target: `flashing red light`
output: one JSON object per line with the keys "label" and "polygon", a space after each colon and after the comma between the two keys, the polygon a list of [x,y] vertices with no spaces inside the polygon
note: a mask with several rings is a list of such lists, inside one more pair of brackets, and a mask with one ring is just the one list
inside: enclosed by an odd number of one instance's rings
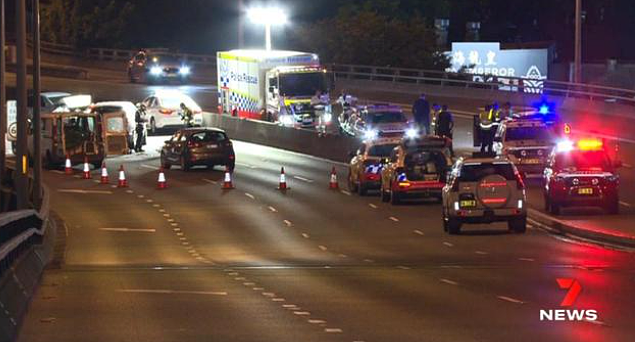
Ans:
{"label": "flashing red light", "polygon": [[583,151],[595,151],[602,150],[603,148],[603,143],[601,140],[593,139],[581,139],[583,140],[579,140],[577,144],[579,149]]}

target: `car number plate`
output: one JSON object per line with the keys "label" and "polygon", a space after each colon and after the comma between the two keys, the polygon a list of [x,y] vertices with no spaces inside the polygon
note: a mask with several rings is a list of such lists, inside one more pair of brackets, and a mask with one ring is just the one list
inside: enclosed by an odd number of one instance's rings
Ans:
{"label": "car number plate", "polygon": [[578,194],[581,195],[593,195],[594,191],[593,192],[593,188],[579,188],[578,190]]}
{"label": "car number plate", "polygon": [[460,202],[460,207],[475,207],[476,205],[476,201],[474,200],[463,200],[461,201]]}
{"label": "car number plate", "polygon": [[211,149],[215,148],[218,148],[218,145],[216,144],[209,144],[208,143],[207,148],[213,148]]}
{"label": "car number plate", "polygon": [[523,160],[523,163],[526,164],[539,164],[540,162],[540,160],[538,159],[532,158],[534,159],[527,159]]}

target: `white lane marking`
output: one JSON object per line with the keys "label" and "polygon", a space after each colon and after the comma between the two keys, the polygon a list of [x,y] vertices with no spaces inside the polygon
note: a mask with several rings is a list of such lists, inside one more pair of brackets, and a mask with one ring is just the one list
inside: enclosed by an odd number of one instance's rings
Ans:
{"label": "white lane marking", "polygon": [[[166,220],[168,221],[167,222],[173,223],[176,221],[174,219],[170,218]],[[178,226],[178,223],[177,224]]]}
{"label": "white lane marking", "polygon": [[231,272],[229,273],[228,274],[228,275],[232,276],[236,276],[240,273],[236,272]]}
{"label": "white lane marking", "polygon": [[522,258],[518,258],[518,260],[523,261],[532,262],[536,260],[532,258],[530,258],[520,257]]}
{"label": "white lane marking", "polygon": [[234,279],[238,281],[243,281],[248,280],[244,277],[235,277]]}
{"label": "white lane marking", "polygon": [[306,311],[294,311],[294,314],[302,316],[309,316],[310,314],[310,312]]}
{"label": "white lane marking", "polygon": [[325,324],[326,322],[325,320],[315,319],[309,319],[307,322],[311,324]]}
{"label": "white lane marking", "polygon": [[158,208],[162,205],[158,204],[153,204],[152,206],[156,208]]}
{"label": "white lane marking", "polygon": [[181,230],[181,229],[177,227],[179,225],[175,223],[173,223],[170,225],[176,228],[173,228],[173,231],[178,232],[182,231]]}
{"label": "white lane marking", "polygon": [[244,282],[243,285],[246,286],[252,286],[257,285],[253,282]]}
{"label": "white lane marking", "polygon": [[170,214],[166,213],[164,213],[163,216],[167,218],[171,217],[170,216]]}
{"label": "white lane marking", "polygon": [[203,181],[209,183],[214,184],[218,184],[218,182],[213,180],[207,179],[202,179]]}
{"label": "white lane marking", "polygon": [[363,261],[368,263],[372,263],[375,261],[371,259],[365,259]]}
{"label": "white lane marking", "polygon": [[51,172],[59,174],[65,174],[65,172],[60,170],[52,170]]}
{"label": "white lane marking", "polygon": [[633,167],[633,165],[627,163],[623,163],[622,166],[626,168],[632,169]]}
{"label": "white lane marking", "polygon": [[140,167],[148,169],[157,170],[160,168],[155,166],[145,164],[141,164]]}
{"label": "white lane marking", "polygon": [[490,253],[487,252],[478,250],[474,252],[476,253],[474,254],[482,255],[486,255]]}
{"label": "white lane marking", "polygon": [[534,226],[530,224],[525,225],[528,227],[526,228],[533,229],[534,227]]}
{"label": "white lane marking", "polygon": [[631,204],[628,203],[623,201],[619,201],[619,205],[620,204],[626,207],[631,207]]}
{"label": "white lane marking", "polygon": [[319,245],[318,248],[323,251],[326,251],[327,249],[327,247],[322,245]]}
{"label": "white lane marking", "polygon": [[404,266],[397,266],[396,268],[404,270],[408,270],[412,268],[405,266]]}
{"label": "white lane marking", "polygon": [[286,300],[283,298],[272,298],[271,300],[274,302],[283,302]]}
{"label": "white lane marking", "polygon": [[214,291],[188,291],[178,290],[156,289],[121,289],[116,292],[131,293],[136,293],[159,294],[185,294],[206,295],[211,295],[226,296],[228,292]]}
{"label": "white lane marking", "polygon": [[155,202],[151,199],[147,199],[146,202],[148,203],[152,203]]}
{"label": "white lane marking", "polygon": [[292,222],[288,220],[287,221],[286,219],[282,221],[289,227],[293,226],[292,225]]}
{"label": "white lane marking", "polygon": [[399,222],[399,219],[393,216],[392,216],[390,217],[389,218],[389,219],[395,222]]}
{"label": "white lane marking", "polygon": [[309,183],[313,183],[314,181],[310,179],[299,176],[293,176],[293,178]]}
{"label": "white lane marking", "polygon": [[350,192],[346,190],[340,190],[341,193],[347,195],[347,196],[351,196],[352,195],[351,192]]}
{"label": "white lane marking", "polygon": [[250,199],[255,200],[255,196],[249,193],[245,193],[245,196],[249,197]]}
{"label": "white lane marking", "polygon": [[176,232],[176,235],[178,236],[182,236],[185,234],[182,232]]}
{"label": "white lane marking", "polygon": [[310,235],[306,233],[302,233],[301,235],[306,239],[309,239],[310,237]]}
{"label": "white lane marking", "polygon": [[129,194],[133,194],[135,192],[132,190],[126,190],[125,192]]}
{"label": "white lane marking", "polygon": [[293,304],[283,304],[282,306],[283,308],[292,309],[298,309],[297,305]]}
{"label": "white lane marking", "polygon": [[423,236],[424,234],[422,231],[418,230],[413,230],[414,233],[419,235]]}
{"label": "white lane marking", "polygon": [[326,328],[323,330],[327,333],[341,333],[343,332],[342,329],[338,328]]}
{"label": "white lane marking", "polygon": [[139,195],[137,197],[140,199],[142,199],[146,196],[142,195]]}
{"label": "white lane marking", "polygon": [[100,180],[93,180],[93,182],[98,184],[99,182],[100,184]]}
{"label": "white lane marking", "polygon": [[443,242],[443,246],[444,245],[451,248],[451,247],[455,246],[451,243],[449,242]]}
{"label": "white lane marking", "polygon": [[271,292],[262,292],[262,295],[268,297],[275,297],[275,293]]}
{"label": "white lane marking", "polygon": [[447,284],[454,285],[458,285],[458,282],[453,281],[448,279],[442,278],[441,277],[440,281]]}
{"label": "white lane marking", "polygon": [[253,287],[252,290],[257,291],[261,291],[265,289],[262,287]]}
{"label": "white lane marking", "polygon": [[378,206],[372,203],[367,204],[372,208],[375,209],[379,208],[378,207]]}
{"label": "white lane marking", "polygon": [[57,191],[61,193],[65,193],[84,194],[95,194],[112,195],[113,193],[112,191],[104,190],[92,190],[72,189],[58,189]]}
{"label": "white lane marking", "polygon": [[164,209],[159,209],[158,212],[160,213],[164,213],[167,211]]}
{"label": "white lane marking", "polygon": [[524,304],[525,302],[520,300],[505,296],[497,296],[499,299],[513,303],[520,304]]}
{"label": "white lane marking", "polygon": [[343,258],[347,258],[348,256],[344,254],[338,254],[338,257]]}
{"label": "white lane marking", "polygon": [[277,212],[277,209],[271,206],[269,206],[268,209],[273,212]]}
{"label": "white lane marking", "polygon": [[156,229],[145,229],[125,228],[99,228],[97,229],[103,231],[122,232],[141,232],[152,233],[156,232]]}

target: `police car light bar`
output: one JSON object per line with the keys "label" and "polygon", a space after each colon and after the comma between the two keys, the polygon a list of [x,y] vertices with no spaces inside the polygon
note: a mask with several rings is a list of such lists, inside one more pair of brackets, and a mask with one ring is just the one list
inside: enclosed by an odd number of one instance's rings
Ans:
{"label": "police car light bar", "polygon": [[603,143],[601,140],[595,139],[582,139],[577,142],[577,145],[580,150],[585,151],[595,151],[602,150],[603,148]]}
{"label": "police car light bar", "polygon": [[558,141],[556,148],[557,152],[568,152],[573,150],[574,146],[573,142],[569,140],[564,140],[559,142]]}

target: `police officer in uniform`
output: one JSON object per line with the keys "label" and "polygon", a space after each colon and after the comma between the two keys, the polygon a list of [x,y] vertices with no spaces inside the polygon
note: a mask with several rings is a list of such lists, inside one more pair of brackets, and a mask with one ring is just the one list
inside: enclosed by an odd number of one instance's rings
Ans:
{"label": "police officer in uniform", "polygon": [[480,140],[481,144],[480,148],[480,152],[483,153],[487,150],[488,154],[493,152],[493,140],[495,132],[494,127],[494,111],[492,105],[487,105],[484,110],[479,115],[479,124]]}
{"label": "police officer in uniform", "polygon": [[[448,109],[448,105],[443,105],[439,114],[438,115],[436,127],[438,137],[439,136],[449,138],[451,141],[453,138],[453,130],[454,124],[453,117],[452,113]],[[450,144],[450,151],[452,155],[454,155],[453,148],[452,144]]]}
{"label": "police officer in uniform", "polygon": [[137,110],[135,114],[135,123],[136,141],[134,147],[135,152],[144,152],[143,147],[145,143],[145,123],[147,122],[146,113],[146,108],[144,104],[140,104],[137,106]]}
{"label": "police officer in uniform", "polygon": [[188,128],[193,127],[193,114],[191,110],[183,103],[180,104],[181,112],[181,118],[184,124],[184,126]]}

